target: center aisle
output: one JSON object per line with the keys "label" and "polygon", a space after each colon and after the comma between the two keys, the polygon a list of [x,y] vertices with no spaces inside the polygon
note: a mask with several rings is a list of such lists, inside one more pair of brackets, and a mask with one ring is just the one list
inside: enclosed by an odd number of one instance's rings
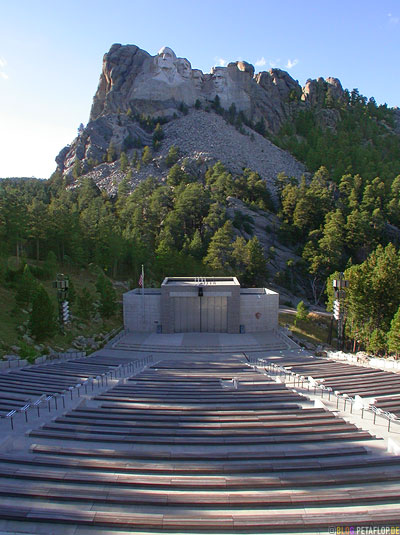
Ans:
{"label": "center aisle", "polygon": [[79,407],[30,432],[33,443],[28,453],[0,454],[0,533],[92,534],[173,532],[177,534],[220,533],[326,533],[328,527],[345,526],[399,525],[400,458],[373,452],[376,438],[322,408],[316,408],[304,397],[254,370],[242,357],[180,357],[173,360],[164,360],[99,395],[87,400]]}

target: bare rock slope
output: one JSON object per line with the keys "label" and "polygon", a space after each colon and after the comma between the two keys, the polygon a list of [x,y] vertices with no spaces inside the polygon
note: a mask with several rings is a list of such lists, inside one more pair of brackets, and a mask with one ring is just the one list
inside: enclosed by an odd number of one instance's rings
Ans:
{"label": "bare rock slope", "polygon": [[[217,114],[203,111],[191,110],[188,114],[174,120],[163,126],[164,136],[160,150],[154,154],[153,162],[147,165],[142,165],[140,169],[132,168],[131,186],[132,190],[141,181],[150,175],[163,179],[167,176],[169,170],[165,164],[165,157],[172,145],[178,148],[181,162],[186,159],[201,172],[218,161],[222,162],[230,172],[240,174],[244,168],[249,168],[257,172],[267,183],[270,190],[274,191],[274,183],[277,173],[284,172],[289,176],[300,177],[305,171],[304,165],[299,162],[289,153],[279,148],[262,136],[245,127],[245,134],[241,133]],[[120,163],[117,161],[110,164],[105,163],[96,167],[88,173],[99,187],[111,194],[115,193],[119,183],[127,174],[120,169]],[[133,154],[136,149],[127,150],[128,159],[132,159]],[[142,151],[138,150],[139,157]]]}

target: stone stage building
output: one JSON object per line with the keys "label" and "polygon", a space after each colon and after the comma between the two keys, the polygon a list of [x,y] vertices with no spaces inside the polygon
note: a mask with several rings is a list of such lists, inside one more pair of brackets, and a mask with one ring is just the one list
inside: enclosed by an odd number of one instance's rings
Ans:
{"label": "stone stage building", "polygon": [[132,332],[156,332],[166,334],[173,333],[196,332],[227,333],[235,334],[240,333],[264,332],[277,329],[278,325],[279,294],[266,288],[241,288],[237,277],[166,277],[160,288],[136,289],[123,294],[124,325],[125,329]]}

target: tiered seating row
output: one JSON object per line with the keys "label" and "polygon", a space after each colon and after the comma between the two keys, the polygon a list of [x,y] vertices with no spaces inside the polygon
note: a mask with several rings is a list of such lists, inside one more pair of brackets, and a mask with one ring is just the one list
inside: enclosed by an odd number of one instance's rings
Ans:
{"label": "tiered seating row", "polygon": [[21,409],[26,403],[31,403],[43,396],[60,394],[77,385],[81,385],[89,379],[109,373],[122,365],[130,363],[132,359],[122,358],[112,358],[105,356],[94,356],[85,358],[38,365],[34,365],[0,374],[0,415],[5,416],[9,411]]}
{"label": "tiered seating row", "polygon": [[400,391],[397,395],[380,397],[376,398],[374,405],[378,408],[382,410],[393,414],[400,419]]}
{"label": "tiered seating row", "polygon": [[400,461],[398,457],[372,453],[368,446],[374,437],[321,408],[305,408],[305,398],[266,376],[255,372],[238,358],[223,365],[209,361],[187,361],[164,362],[94,397],[88,405],[69,411],[29,434],[40,442],[32,445],[30,452],[0,454],[0,532],[6,520],[23,523],[40,523],[40,533],[61,533],[69,526],[80,526],[102,535],[114,529],[160,531],[195,534],[203,531],[231,533],[287,532],[296,533],[334,526],[395,524],[400,521],[398,503],[400,496]]}
{"label": "tiered seating row", "polygon": [[[358,395],[361,397],[376,397],[381,396],[383,400],[386,396],[390,397],[394,394],[400,395],[400,374],[392,372],[363,367],[322,358],[301,356],[303,357],[281,357],[272,361],[289,371],[301,376],[310,377],[320,382],[325,386],[351,397]],[[400,402],[398,396],[394,401]]]}

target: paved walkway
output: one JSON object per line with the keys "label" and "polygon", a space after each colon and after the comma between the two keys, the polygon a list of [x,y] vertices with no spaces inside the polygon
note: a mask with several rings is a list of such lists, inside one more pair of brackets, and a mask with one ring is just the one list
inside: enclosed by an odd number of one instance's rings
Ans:
{"label": "paved walkway", "polygon": [[262,353],[263,352],[284,350],[298,346],[282,333],[268,332],[246,334],[208,333],[183,333],[167,334],[145,333],[129,333],[112,345],[112,349],[132,352],[160,354],[180,353],[189,354],[230,354],[240,355],[244,352]]}

